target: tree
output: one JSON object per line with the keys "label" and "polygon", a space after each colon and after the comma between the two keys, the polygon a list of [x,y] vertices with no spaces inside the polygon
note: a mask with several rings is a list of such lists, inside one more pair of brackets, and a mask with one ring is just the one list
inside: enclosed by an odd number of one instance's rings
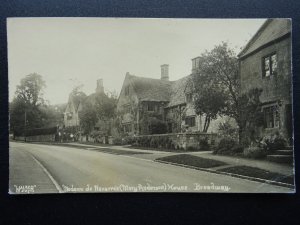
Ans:
{"label": "tree", "polygon": [[83,104],[82,110],[79,112],[80,124],[83,130],[84,134],[86,134],[90,133],[93,129],[98,120],[97,115],[97,113],[94,106],[88,101],[85,101]]}
{"label": "tree", "polygon": [[239,131],[239,142],[247,137],[251,140],[245,141],[248,142],[253,141],[255,138],[256,127],[262,125],[262,114],[260,108],[260,102],[259,97],[262,91],[259,89],[252,89],[245,93],[241,94],[239,91],[238,60],[234,51],[228,47],[228,44],[223,42],[221,45],[216,46],[212,51],[203,53],[200,61],[199,72],[193,76],[193,87],[195,98],[195,105],[196,113],[206,115],[204,131],[208,129],[210,119],[214,119],[218,115],[226,115],[234,118],[238,125]]}
{"label": "tree", "polygon": [[95,99],[95,106],[97,114],[98,119],[103,120],[113,118],[115,117],[117,101],[117,98],[115,94],[110,94],[110,95],[103,93],[101,93],[97,95]]}
{"label": "tree", "polygon": [[237,109],[238,105],[238,61],[234,50],[230,49],[227,43],[223,42],[222,44],[215,46],[213,50],[204,52],[201,56],[199,70],[192,78],[195,101],[195,106],[196,112],[200,115],[205,115],[205,122],[203,130],[205,133],[209,126],[211,119],[215,119],[219,115],[227,115],[233,117],[238,120],[239,114]]}
{"label": "tree", "polygon": [[262,90],[257,88],[254,88],[240,95],[238,99],[239,107],[238,105],[239,113],[239,119],[238,117],[239,125],[239,140],[246,146],[250,145],[252,143],[257,141],[258,137],[257,127],[259,127],[263,125],[263,113],[261,110],[261,103],[259,98],[262,92]]}
{"label": "tree", "polygon": [[[21,79],[20,83],[17,87],[13,101],[10,104],[10,128],[12,131],[19,130],[24,130],[25,127],[29,129],[34,128],[38,128],[44,126],[47,122],[47,115],[41,111],[41,107],[45,106],[45,101],[43,97],[43,90],[46,86],[45,82],[41,75],[34,73],[28,75]],[[24,121],[26,117],[26,122]]]}
{"label": "tree", "polygon": [[16,98],[17,98],[26,104],[32,106],[30,107],[35,107],[39,105],[44,105],[43,90],[46,86],[45,82],[42,77],[42,76],[36,73],[26,75],[25,78],[21,79],[20,85],[17,86],[16,93]]}

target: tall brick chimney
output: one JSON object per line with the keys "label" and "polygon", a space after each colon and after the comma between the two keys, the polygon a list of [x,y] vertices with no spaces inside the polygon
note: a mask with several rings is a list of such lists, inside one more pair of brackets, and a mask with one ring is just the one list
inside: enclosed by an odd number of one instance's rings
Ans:
{"label": "tall brick chimney", "polygon": [[104,93],[103,80],[104,79],[98,79],[97,82],[96,93]]}
{"label": "tall brick chimney", "polygon": [[161,66],[161,80],[164,80],[169,81],[169,66],[168,64],[164,64],[162,65]]}

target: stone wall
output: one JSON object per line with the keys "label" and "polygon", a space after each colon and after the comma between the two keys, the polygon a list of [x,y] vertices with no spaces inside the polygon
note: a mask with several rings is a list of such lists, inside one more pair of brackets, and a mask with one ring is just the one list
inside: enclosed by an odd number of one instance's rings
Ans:
{"label": "stone wall", "polygon": [[[291,119],[291,111],[288,111],[288,107],[292,104],[292,82],[291,59],[291,38],[288,37],[267,47],[245,58],[240,59],[240,72],[241,92],[244,93],[254,88],[261,88],[263,91],[260,97],[262,103],[262,107],[267,107],[273,105],[277,105],[280,117],[280,126],[276,128],[267,128],[261,127],[257,130],[262,136],[280,131],[287,139],[290,139],[292,134]],[[263,57],[272,53],[276,53],[277,57],[277,73],[275,76],[263,77],[262,62]]]}
{"label": "stone wall", "polygon": [[[168,134],[148,135],[143,135],[134,137],[136,140],[147,137],[147,138],[152,139],[160,139],[167,138],[171,140],[172,141],[172,145],[175,149],[194,150],[209,150],[212,146],[213,147],[217,146],[221,138],[222,137],[217,134],[213,133],[176,133],[172,134]],[[210,148],[202,149],[201,148],[201,143],[199,142],[206,139],[208,144]]]}
{"label": "stone wall", "polygon": [[[47,135],[42,135],[28,136],[26,137],[26,141],[29,142],[54,142],[55,140],[55,134],[49,134]],[[20,141],[25,141],[25,140],[24,136],[17,136],[16,135],[15,140]]]}

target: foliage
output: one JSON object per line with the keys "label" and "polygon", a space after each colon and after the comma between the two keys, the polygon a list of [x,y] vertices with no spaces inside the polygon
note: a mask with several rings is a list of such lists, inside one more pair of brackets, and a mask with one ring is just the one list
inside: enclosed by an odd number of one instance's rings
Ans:
{"label": "foliage", "polygon": [[143,147],[153,148],[166,149],[175,149],[175,146],[172,140],[172,139],[167,136],[141,136],[136,138],[135,145]]}
{"label": "foliage", "polygon": [[219,124],[218,130],[221,136],[222,135],[223,137],[230,138],[231,138],[235,140],[238,138],[238,128],[233,126],[230,122],[229,120],[228,120],[224,122]]}
{"label": "foliage", "polygon": [[115,117],[116,108],[117,102],[117,96],[113,94],[107,95],[109,94],[101,93],[99,94],[97,94],[95,98],[95,106],[94,106],[97,113],[97,116],[99,120],[108,119],[106,118],[111,118]]}
{"label": "foliage", "polygon": [[226,137],[221,139],[218,146],[213,152],[214,154],[227,155],[235,155],[239,154],[243,152],[243,147],[236,142],[235,139],[228,137]]}
{"label": "foliage", "polygon": [[238,61],[235,52],[227,46],[229,45],[223,42],[221,45],[215,46],[213,50],[204,52],[201,56],[200,64],[198,73],[194,75],[192,79],[195,99],[194,103],[195,105],[196,113],[200,115],[206,115],[205,123],[203,131],[206,132],[209,126],[210,120],[216,118],[217,115],[225,115],[232,116],[236,118],[238,117],[237,108],[238,103],[237,99],[238,93]]}
{"label": "foliage", "polygon": [[[82,103],[82,110],[79,111],[80,125],[82,127],[84,134],[88,134],[92,132],[95,128],[96,124],[98,124],[98,129],[102,136],[109,135],[110,133],[113,121],[111,121],[115,116],[115,112],[117,100],[116,96],[112,94],[98,93],[92,98],[87,98],[81,99]],[[78,94],[81,93],[73,89],[72,93],[76,96],[84,96]]]}
{"label": "foliage", "polygon": [[[13,101],[10,104],[10,127],[11,131],[15,132],[19,130],[31,129],[38,128],[55,125],[59,116],[55,111],[51,110],[50,106],[46,105],[46,102],[43,97],[43,90],[46,85],[41,75],[34,73],[28,75],[21,79],[20,83],[17,87]],[[26,122],[24,121],[26,117]]]}
{"label": "foliage", "polygon": [[239,113],[238,122],[240,130],[239,131],[239,136],[240,140],[244,146],[248,146],[252,144],[253,143],[257,143],[259,138],[257,130],[257,126],[258,127],[263,125],[263,114],[261,110],[260,105],[261,103],[259,98],[261,94],[262,90],[257,88],[254,88],[243,94],[239,97]]}
{"label": "foliage", "polygon": [[46,86],[45,82],[42,77],[41,75],[34,73],[28,75],[21,79],[20,84],[21,85],[17,85],[16,93],[16,98],[22,100],[26,105],[35,106],[41,105],[44,104],[43,94],[43,90]]}
{"label": "foliage", "polygon": [[152,113],[147,112],[143,113],[143,116],[140,121],[140,125],[141,133],[144,134],[163,134],[167,132],[167,126],[166,122],[162,120],[161,115],[157,113]]}
{"label": "foliage", "polygon": [[81,111],[79,111],[80,125],[84,134],[86,134],[90,133],[93,129],[98,119],[97,117],[97,113],[95,109],[91,103],[86,101],[87,102],[84,102],[82,106],[83,106]]}
{"label": "foliage", "polygon": [[265,150],[257,146],[250,146],[244,149],[244,156],[248,158],[252,158],[257,159],[266,157],[267,153]]}
{"label": "foliage", "polygon": [[277,131],[277,133],[265,136],[265,138],[264,136],[260,142],[260,145],[264,150],[268,152],[272,152],[276,150],[284,149],[286,147],[287,143],[286,139],[280,134]]}
{"label": "foliage", "polygon": [[201,138],[199,141],[199,150],[209,150],[210,148],[210,146],[208,142],[208,138],[207,137],[205,138]]}

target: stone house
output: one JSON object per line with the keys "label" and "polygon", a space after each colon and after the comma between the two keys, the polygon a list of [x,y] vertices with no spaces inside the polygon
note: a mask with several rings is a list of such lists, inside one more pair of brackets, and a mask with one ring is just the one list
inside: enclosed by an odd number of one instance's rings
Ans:
{"label": "stone house", "polygon": [[[146,78],[132,75],[127,72],[123,84],[119,97],[117,105],[117,111],[121,121],[122,130],[124,133],[140,135],[144,134],[167,133],[196,132],[200,132],[202,129],[203,118],[195,113],[193,105],[193,96],[191,86],[191,82],[192,74],[175,81],[169,81],[169,65],[165,64],[161,66],[161,79]],[[215,121],[211,121],[211,128],[207,131],[211,132],[216,131],[218,127]],[[197,64],[194,62],[198,59],[196,58],[192,60],[193,67],[192,72],[197,68]],[[156,126],[165,128],[160,130]]]}
{"label": "stone house", "polygon": [[287,139],[291,140],[292,136],[292,82],[291,59],[291,21],[288,19],[268,19],[251,39],[245,47],[239,54],[240,78],[240,89],[242,94],[254,88],[258,88],[262,89],[262,93],[260,97],[261,105],[261,109],[264,115],[264,126],[257,129],[261,136],[278,132],[284,135]]}
{"label": "stone house", "polygon": [[79,96],[75,96],[71,94],[70,93],[68,101],[64,114],[64,126],[67,127],[75,127],[79,126],[80,123],[79,118],[79,111],[83,110],[82,109],[82,104],[83,98]]}
{"label": "stone house", "polygon": [[103,81],[104,80],[101,79],[97,80],[97,85],[95,93],[92,94],[88,96],[82,93],[75,95],[71,93],[69,96],[68,102],[66,108],[64,112],[64,126],[67,127],[79,127],[80,125],[80,121],[79,114],[82,109],[83,109],[83,105],[85,101],[90,101],[93,105],[95,102],[96,96],[100,95],[104,93]]}

